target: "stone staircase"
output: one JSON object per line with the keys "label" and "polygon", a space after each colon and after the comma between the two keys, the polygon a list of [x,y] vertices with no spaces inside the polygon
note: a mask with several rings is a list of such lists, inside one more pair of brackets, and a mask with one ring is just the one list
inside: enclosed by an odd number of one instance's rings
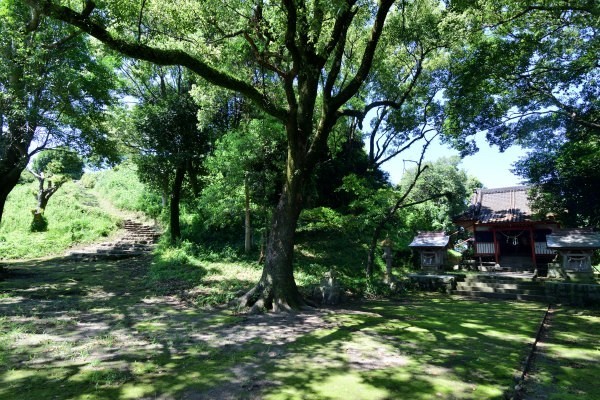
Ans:
{"label": "stone staircase", "polygon": [[463,278],[457,279],[456,287],[451,293],[457,295],[473,297],[494,298],[499,299],[518,300],[546,302],[545,290],[543,283],[534,281],[531,276],[523,276],[504,274],[480,274],[476,275],[467,275]]}
{"label": "stone staircase", "polygon": [[130,220],[125,220],[123,228],[125,233],[119,238],[113,241],[109,242],[95,244],[81,249],[71,250],[65,255],[72,258],[83,261],[93,261],[103,259],[119,259],[140,256],[151,252],[160,235],[154,227]]}

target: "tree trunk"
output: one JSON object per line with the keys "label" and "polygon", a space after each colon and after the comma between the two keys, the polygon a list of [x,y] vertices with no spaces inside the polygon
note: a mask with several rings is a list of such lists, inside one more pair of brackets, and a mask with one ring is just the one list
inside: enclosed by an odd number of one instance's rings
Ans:
{"label": "tree trunk", "polygon": [[181,191],[185,174],[185,169],[182,167],[176,167],[175,177],[172,188],[170,207],[170,231],[171,241],[174,242],[181,238],[180,217],[180,207]]}
{"label": "tree trunk", "polygon": [[7,197],[18,182],[18,177],[13,183],[11,180],[1,176],[0,181],[0,225],[2,221],[3,212]]}
{"label": "tree trunk", "polygon": [[366,274],[367,278],[371,278],[373,274],[374,267],[376,254],[377,244],[381,234],[383,228],[383,224],[379,224],[375,229],[373,233],[369,247],[367,262],[366,269]]}
{"label": "tree trunk", "polygon": [[274,213],[268,240],[265,264],[261,278],[257,285],[240,299],[240,305],[245,307],[252,306],[251,312],[259,312],[264,310],[283,311],[289,311],[293,309],[301,309],[308,305],[302,298],[296,285],[293,274],[293,262],[294,240],[296,227],[301,208],[301,204],[297,197],[285,190],[281,196]]}
{"label": "tree trunk", "polygon": [[38,180],[38,185],[39,185],[38,189],[37,202],[37,211],[41,214],[46,207],[50,196],[45,195],[46,191],[44,188],[45,179],[41,176],[35,176]]}
{"label": "tree trunk", "polygon": [[244,180],[245,198],[245,253],[247,254],[251,252],[252,246],[252,236],[250,208],[250,193],[247,175]]}
{"label": "tree trunk", "polygon": [[[306,308],[309,305],[300,294],[293,276],[293,257],[296,227],[300,213],[304,205],[304,196],[305,184],[314,166],[306,164],[306,153],[298,150],[303,149],[302,145],[292,149],[288,149],[286,180],[281,196],[274,211],[267,243],[266,257],[261,278],[255,287],[239,299],[240,305],[244,307],[252,307],[250,311],[254,313],[266,310],[271,310],[275,312]],[[289,135],[295,135],[294,127],[286,126]]]}

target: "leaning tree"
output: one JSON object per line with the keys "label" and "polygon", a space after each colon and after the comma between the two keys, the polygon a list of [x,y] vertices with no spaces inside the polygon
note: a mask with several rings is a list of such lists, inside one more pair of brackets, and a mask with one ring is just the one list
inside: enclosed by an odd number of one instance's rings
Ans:
{"label": "leaning tree", "polygon": [[37,208],[32,211],[33,215],[31,226],[31,231],[45,231],[47,228],[47,221],[44,215],[45,210],[50,199],[64,184],[71,180],[80,179],[84,172],[84,163],[81,157],[75,152],[67,148],[57,148],[43,151],[34,158],[31,167],[27,169],[38,180],[38,188],[35,194],[37,202]]}

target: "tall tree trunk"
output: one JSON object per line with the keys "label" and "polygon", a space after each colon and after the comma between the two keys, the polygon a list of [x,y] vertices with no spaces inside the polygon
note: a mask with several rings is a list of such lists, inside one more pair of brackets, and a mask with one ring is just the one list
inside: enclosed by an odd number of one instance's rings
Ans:
{"label": "tall tree trunk", "polygon": [[381,234],[381,232],[385,223],[379,223],[376,227],[373,233],[369,247],[366,269],[366,274],[367,278],[372,278],[375,262],[377,243]]}
{"label": "tall tree trunk", "polygon": [[[288,150],[286,180],[283,190],[273,214],[267,245],[265,261],[261,278],[256,286],[239,299],[241,306],[251,306],[251,312],[259,312],[264,310],[283,311],[289,311],[293,309],[301,309],[309,305],[300,294],[293,276],[293,257],[295,238],[295,233],[298,219],[304,205],[304,196],[305,185],[314,165],[306,162],[306,153],[301,150],[305,148],[301,145]],[[289,136],[301,135],[294,124],[285,126]],[[303,142],[301,138],[294,143]]]}
{"label": "tall tree trunk", "polygon": [[180,217],[180,207],[181,191],[185,174],[185,169],[182,167],[176,167],[175,177],[172,188],[170,207],[170,231],[171,241],[174,242],[181,238]]}
{"label": "tall tree trunk", "polygon": [[250,208],[250,192],[248,182],[248,178],[246,175],[244,180],[245,198],[245,253],[247,254],[251,251],[252,245],[252,234]]}
{"label": "tall tree trunk", "polygon": [[265,264],[261,278],[257,285],[240,299],[240,305],[245,306],[252,306],[251,312],[256,312],[271,308],[275,312],[302,308],[307,305],[300,295],[293,276],[293,258],[295,231],[302,205],[299,198],[300,194],[295,190],[290,191],[286,188],[280,198],[274,213],[268,240]]}
{"label": "tall tree trunk", "polygon": [[9,181],[9,179],[4,178],[0,178],[0,225],[2,221],[4,207],[8,196],[18,181],[18,178],[14,183]]}

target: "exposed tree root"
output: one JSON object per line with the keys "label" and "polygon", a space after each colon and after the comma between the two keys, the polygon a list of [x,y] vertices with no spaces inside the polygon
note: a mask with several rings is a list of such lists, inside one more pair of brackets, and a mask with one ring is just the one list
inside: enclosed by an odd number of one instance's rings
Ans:
{"label": "exposed tree root", "polygon": [[307,299],[304,299],[297,290],[291,290],[292,293],[275,293],[277,292],[272,285],[266,285],[262,281],[236,300],[239,307],[247,308],[250,314],[254,314],[268,312],[275,312],[273,313],[286,312],[290,313],[298,311],[309,310],[316,308],[315,304]]}

